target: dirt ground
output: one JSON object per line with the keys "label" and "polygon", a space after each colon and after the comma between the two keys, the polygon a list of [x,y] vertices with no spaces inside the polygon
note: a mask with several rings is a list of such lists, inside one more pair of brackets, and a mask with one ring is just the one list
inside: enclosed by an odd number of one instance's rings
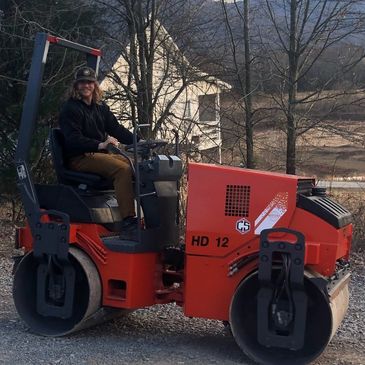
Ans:
{"label": "dirt ground", "polygon": [[[183,316],[180,308],[174,305],[155,306],[151,308],[139,310],[125,317],[61,338],[46,338],[32,334],[17,314],[11,298],[11,260],[7,257],[1,256],[0,264],[0,365],[55,364],[147,364],[170,365],[183,364],[192,365],[197,364],[254,365],[241,351],[231,336],[224,328],[221,322],[198,319],[190,319]],[[340,329],[320,358],[315,361],[313,365],[365,365],[365,303],[364,268],[357,266],[352,278],[350,308]]]}
{"label": "dirt ground", "polygon": [[[332,131],[324,129],[309,131],[298,139],[296,156],[297,160],[297,174],[307,176],[315,176],[322,179],[331,179],[335,177],[354,177],[358,178],[365,177],[365,122],[347,122],[337,127]],[[270,130],[255,131],[255,142],[256,163],[258,169],[285,172],[286,148],[286,135],[278,130]],[[237,146],[233,153],[227,146],[227,150],[223,150],[224,162],[238,166],[240,162],[238,157],[243,153]]]}

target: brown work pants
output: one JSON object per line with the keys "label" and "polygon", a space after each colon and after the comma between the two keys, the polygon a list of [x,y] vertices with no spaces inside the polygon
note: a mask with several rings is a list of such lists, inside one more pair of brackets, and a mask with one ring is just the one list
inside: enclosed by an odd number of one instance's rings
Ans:
{"label": "brown work pants", "polygon": [[132,181],[132,172],[128,161],[123,157],[119,155],[102,153],[87,153],[83,155],[71,158],[69,162],[69,167],[73,170],[83,172],[88,172],[97,174],[112,180],[114,187],[119,208],[122,220],[123,219],[130,216],[135,216],[134,195]]}

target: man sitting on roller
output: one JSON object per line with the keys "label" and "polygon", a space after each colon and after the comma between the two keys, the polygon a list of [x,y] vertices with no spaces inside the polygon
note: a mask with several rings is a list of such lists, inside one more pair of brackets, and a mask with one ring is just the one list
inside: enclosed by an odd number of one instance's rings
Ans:
{"label": "man sitting on roller", "polygon": [[120,155],[108,154],[106,150],[108,144],[118,145],[118,141],[124,144],[133,144],[133,135],[130,131],[119,124],[116,118],[107,105],[101,100],[102,94],[93,69],[88,67],[82,67],[76,72],[69,99],[62,105],[59,121],[60,128],[65,138],[65,156],[68,161],[68,166],[75,171],[95,173],[113,181],[116,197],[123,222],[121,231],[130,236],[136,232],[137,222],[135,215],[134,198],[132,180],[132,171],[127,160]]}

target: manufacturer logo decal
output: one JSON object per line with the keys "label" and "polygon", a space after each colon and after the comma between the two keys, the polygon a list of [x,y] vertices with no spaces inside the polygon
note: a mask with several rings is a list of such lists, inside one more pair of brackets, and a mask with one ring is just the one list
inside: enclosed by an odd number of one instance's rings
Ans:
{"label": "manufacturer logo decal", "polygon": [[288,205],[288,192],[279,192],[274,198],[262,212],[259,216],[255,221],[255,234],[259,235],[263,229],[268,229],[273,228],[274,226],[279,220],[287,211]]}
{"label": "manufacturer logo decal", "polygon": [[26,170],[24,165],[20,165],[18,166],[17,167],[17,172],[19,180],[23,180],[27,178],[27,175]]}
{"label": "manufacturer logo decal", "polygon": [[236,222],[236,230],[242,234],[244,234],[250,231],[250,223],[247,219],[243,218]]}

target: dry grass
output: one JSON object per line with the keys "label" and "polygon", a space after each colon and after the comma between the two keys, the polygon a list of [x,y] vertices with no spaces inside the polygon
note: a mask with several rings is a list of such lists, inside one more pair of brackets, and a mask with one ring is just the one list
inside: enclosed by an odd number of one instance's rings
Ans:
{"label": "dry grass", "polygon": [[331,193],[332,198],[340,203],[345,207],[352,213],[353,217],[353,223],[354,227],[353,236],[353,243],[352,245],[353,251],[362,250],[362,252],[365,248],[365,191],[360,189],[353,189],[349,190],[339,189],[334,189]]}
{"label": "dry grass", "polygon": [[[299,174],[314,175],[322,178],[341,177],[365,175],[365,114],[364,110],[365,98],[365,92],[358,90],[347,90],[343,92],[336,90],[322,92],[321,97],[313,96],[306,103],[297,105],[299,137],[297,143],[297,165]],[[286,156],[286,134],[284,133],[286,124],[286,116],[274,101],[272,95],[255,95],[253,109],[257,111],[254,118],[255,126],[254,141],[257,164],[257,168],[265,170],[284,171]],[[233,163],[237,165],[244,160],[244,134],[245,136],[243,102],[239,95],[226,94],[221,97],[221,108],[222,134],[227,164]],[[301,92],[297,94],[299,99],[309,96],[308,93]],[[280,95],[275,95],[276,99],[280,100]],[[238,143],[242,144],[242,149],[238,148]]]}
{"label": "dry grass", "polygon": [[[365,191],[360,189],[353,189],[349,190],[341,189],[332,189],[329,195],[335,200],[344,206],[352,213],[353,217],[354,230],[353,237],[353,250],[356,251],[360,250],[365,251]],[[15,230],[16,224],[11,220],[12,214],[10,205],[3,205],[0,210],[0,255],[11,255],[14,246],[15,234]]]}
{"label": "dry grass", "polygon": [[[365,149],[364,145],[365,137],[365,123],[353,122],[348,124],[337,125],[333,131],[324,128],[311,130],[303,136],[299,138],[297,146],[297,174],[301,175],[314,176],[323,179],[329,179],[335,177],[346,177],[361,176],[365,175]],[[265,170],[285,171],[286,147],[286,135],[282,132],[278,130],[266,130],[255,133],[255,142],[257,161],[257,168]]]}
{"label": "dry grass", "polygon": [[10,204],[3,204],[0,209],[0,256],[3,255],[9,256],[12,252],[14,247],[15,237],[15,225],[12,221],[12,210]]}

